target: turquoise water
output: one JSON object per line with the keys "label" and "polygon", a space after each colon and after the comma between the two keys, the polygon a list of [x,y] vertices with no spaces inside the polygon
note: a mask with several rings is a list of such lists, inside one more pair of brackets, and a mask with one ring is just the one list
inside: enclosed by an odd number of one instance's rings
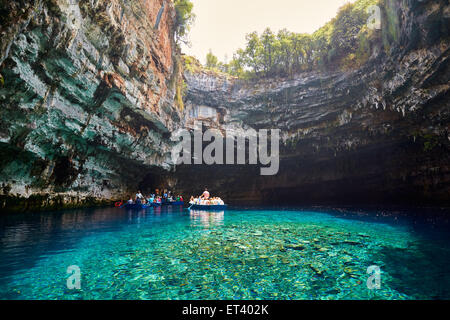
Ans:
{"label": "turquoise water", "polygon": [[[359,211],[357,214],[327,210],[231,210],[224,212],[190,212],[180,209],[155,208],[142,211],[129,211],[113,208],[16,215],[3,215],[0,220],[0,299],[450,299],[450,242],[444,222],[427,219],[405,218],[378,212]],[[81,271],[81,290],[67,289],[67,267],[77,265]],[[370,290],[367,286],[367,268],[373,265],[381,267],[380,289]]]}

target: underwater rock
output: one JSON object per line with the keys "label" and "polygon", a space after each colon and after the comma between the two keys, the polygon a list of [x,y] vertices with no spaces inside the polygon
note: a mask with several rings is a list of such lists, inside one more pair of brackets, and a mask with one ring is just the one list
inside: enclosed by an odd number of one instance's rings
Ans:
{"label": "underwater rock", "polygon": [[359,233],[358,232],[358,236],[365,238],[370,238],[370,235]]}
{"label": "underwater rock", "polygon": [[285,248],[299,251],[306,249],[306,247],[304,245],[300,244],[296,244],[292,245],[286,245]]}
{"label": "underwater rock", "polygon": [[321,264],[316,263],[312,263],[307,265],[318,275],[323,275],[323,274],[325,271],[324,266]]}
{"label": "underwater rock", "polygon": [[350,267],[345,267],[344,270],[345,273],[352,277],[357,277],[356,270]]}
{"label": "underwater rock", "polygon": [[348,255],[345,255],[339,258],[343,261],[345,262],[343,263],[348,263],[352,261],[353,259],[352,257]]}
{"label": "underwater rock", "polygon": [[358,241],[349,240],[346,240],[342,241],[342,243],[352,245],[362,245],[362,243]]}

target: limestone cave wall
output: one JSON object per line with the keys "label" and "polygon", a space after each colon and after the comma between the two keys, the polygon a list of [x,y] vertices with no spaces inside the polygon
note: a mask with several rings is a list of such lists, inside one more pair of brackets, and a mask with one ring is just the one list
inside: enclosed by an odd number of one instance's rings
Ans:
{"label": "limestone cave wall", "polygon": [[[263,79],[246,81],[204,70],[181,72],[180,53],[174,41],[175,10],[171,1],[147,0],[35,0],[31,1],[1,1],[0,88],[0,206],[3,210],[30,210],[77,206],[123,199],[138,189],[169,188],[186,197],[199,192],[206,186],[231,204],[316,204],[359,203],[448,204],[450,191],[449,65],[449,40],[448,31],[450,12],[448,1],[435,0],[386,1],[390,15],[395,18],[396,35],[390,48],[373,48],[372,56],[364,66],[352,70],[316,71],[299,74],[287,79]],[[180,128],[190,128],[205,113],[204,125],[224,132],[228,129],[281,129],[280,170],[276,176],[260,176],[259,166],[245,165],[173,165],[171,133]],[[176,98],[181,76],[186,84],[183,109]],[[383,28],[392,28],[392,20],[383,24]]]}
{"label": "limestone cave wall", "polygon": [[[2,1],[0,69],[1,76],[0,97],[0,208],[27,208],[75,206],[120,198],[136,189],[140,180],[153,168],[170,168],[170,132],[179,126],[182,113],[173,102],[179,69],[176,65],[179,55],[174,42],[175,10],[171,1],[155,0],[150,1],[142,0],[129,1],[119,0],[37,0],[33,1]],[[156,18],[162,13],[159,23]]]}
{"label": "limestone cave wall", "polygon": [[[366,203],[381,204],[397,203],[406,204],[449,204],[450,196],[449,64],[449,4],[442,1],[387,1],[387,10],[395,17],[397,33],[390,49],[374,47],[369,62],[357,70],[303,73],[290,79],[266,79],[250,82],[228,77],[208,71],[186,73],[188,86],[187,105],[212,107],[219,111],[225,110],[223,119],[206,126],[219,128],[224,131],[229,128],[280,129],[282,137],[280,171],[276,176],[260,177],[258,168],[250,166],[183,166],[176,168],[180,189],[201,191],[205,184],[216,194],[223,194],[231,203],[348,204]],[[391,22],[384,20],[381,28],[388,29]]]}

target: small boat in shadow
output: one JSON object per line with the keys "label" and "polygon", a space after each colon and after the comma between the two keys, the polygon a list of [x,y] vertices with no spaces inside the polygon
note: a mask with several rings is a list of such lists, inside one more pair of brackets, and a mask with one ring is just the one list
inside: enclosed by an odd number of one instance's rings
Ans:
{"label": "small boat in shadow", "polygon": [[120,208],[130,209],[135,210],[139,210],[146,209],[154,207],[160,207],[163,205],[160,203],[155,202],[153,203],[149,203],[145,204],[139,203],[129,203],[123,204]]}
{"label": "small boat in shadow", "polygon": [[153,205],[151,204],[125,204],[121,207],[127,209],[138,210],[147,209],[153,207]]}

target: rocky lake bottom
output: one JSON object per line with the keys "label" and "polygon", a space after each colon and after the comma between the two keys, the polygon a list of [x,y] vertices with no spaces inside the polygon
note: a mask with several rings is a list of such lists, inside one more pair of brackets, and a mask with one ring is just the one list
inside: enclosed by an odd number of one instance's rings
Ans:
{"label": "rocky lake bottom", "polygon": [[[140,211],[129,211],[113,208],[96,209],[14,215],[3,215],[0,219],[0,299],[254,299],[280,300],[327,299],[384,299],[393,300],[416,299],[450,299],[450,240],[445,225],[432,219],[400,218],[377,211],[350,213],[324,209],[263,209],[234,209],[223,212],[189,211],[178,208],[156,208]],[[72,275],[66,272],[69,266],[78,266],[81,273],[79,290],[67,288],[67,279]],[[366,270],[371,266],[378,266],[381,272],[379,289],[369,289],[367,283],[370,276]]]}

